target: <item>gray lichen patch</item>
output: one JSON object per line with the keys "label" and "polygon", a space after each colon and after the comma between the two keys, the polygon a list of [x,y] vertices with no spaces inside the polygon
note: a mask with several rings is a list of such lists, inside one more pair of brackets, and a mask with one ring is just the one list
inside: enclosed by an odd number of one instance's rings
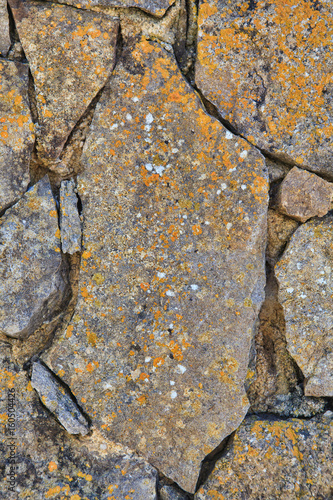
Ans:
{"label": "gray lichen patch", "polygon": [[30,335],[44,323],[52,320],[61,310],[69,296],[67,272],[67,267],[61,255],[57,213],[48,178],[46,176],[21,198],[17,204],[10,208],[0,220],[0,331],[9,336],[23,339]]}
{"label": "gray lichen patch", "polygon": [[34,362],[32,366],[31,386],[37,391],[40,398],[44,405],[56,416],[58,420],[70,434],[77,434],[86,435],[89,431],[89,423],[77,405],[66,390],[60,383],[53,373],[45,366],[38,362]]}
{"label": "gray lichen patch", "polygon": [[78,198],[76,192],[74,180],[69,180],[61,181],[60,192],[60,224],[61,236],[62,252],[72,254],[81,251],[81,240],[82,236],[81,229],[81,223],[78,208]]}

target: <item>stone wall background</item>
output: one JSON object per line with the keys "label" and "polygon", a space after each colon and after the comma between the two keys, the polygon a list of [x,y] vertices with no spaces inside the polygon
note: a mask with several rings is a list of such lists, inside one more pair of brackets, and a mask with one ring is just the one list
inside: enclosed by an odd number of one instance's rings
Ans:
{"label": "stone wall background", "polygon": [[333,178],[332,159],[333,7],[329,1],[295,0],[276,1],[108,0],[47,2],[30,0],[0,1],[0,415],[2,431],[0,445],[0,498],[111,499],[333,499],[333,438],[332,213]]}

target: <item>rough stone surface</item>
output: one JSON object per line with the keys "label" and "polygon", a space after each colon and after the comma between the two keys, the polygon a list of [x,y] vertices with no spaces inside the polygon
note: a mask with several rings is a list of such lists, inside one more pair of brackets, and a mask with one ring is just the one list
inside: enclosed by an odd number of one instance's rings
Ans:
{"label": "rough stone surface", "polygon": [[104,85],[113,68],[115,61],[115,49],[118,27],[118,21],[107,16],[47,2],[42,2],[11,0],[11,5],[19,36],[33,76],[36,93],[39,130],[37,138],[37,149],[41,157],[47,160],[57,161],[65,142],[76,123],[97,93]]}
{"label": "rough stone surface", "polygon": [[187,500],[190,498],[185,493],[181,492],[178,490],[173,486],[166,485],[161,488],[160,493],[160,500]]}
{"label": "rough stone surface", "polygon": [[60,224],[61,236],[62,252],[72,254],[81,250],[81,238],[82,240],[81,222],[78,210],[78,198],[76,192],[75,183],[73,179],[69,180],[61,181],[60,192]]}
{"label": "rough stone surface", "polygon": [[279,283],[279,299],[285,313],[287,346],[290,353],[301,369],[305,377],[305,394],[309,396],[333,396],[333,342],[332,313],[333,301],[332,297],[333,253],[332,247],[333,229],[333,216],[327,216],[322,219],[314,219],[300,226],[292,237],[287,249],[276,267],[276,272]]}
{"label": "rough stone surface", "polygon": [[280,214],[274,210],[268,210],[268,225],[267,240],[266,257],[270,264],[274,265],[277,261],[284,249],[291,236],[295,231],[299,225],[298,222],[284,215]]}
{"label": "rough stone surface", "polygon": [[331,204],[333,196],[333,184],[328,182],[314,174],[304,170],[294,167],[287,175],[281,184],[277,196],[276,204],[278,211],[303,223],[309,219],[316,216],[323,217],[331,208]]}
{"label": "rough stone surface", "polygon": [[23,338],[27,337],[43,323],[50,320],[61,310],[68,295],[66,272],[60,251],[60,238],[56,208],[47,175],[28,191],[17,204],[10,208],[0,220],[0,332],[12,337]]}
{"label": "rough stone surface", "polygon": [[333,167],[332,121],[333,109],[332,87],[333,67],[332,61],[333,3],[326,0],[289,0],[283,3],[272,0],[254,1],[226,0],[201,1],[199,9],[198,54],[196,65],[196,83],[207,99],[215,104],[223,118],[229,122],[252,143],[285,161],[326,175],[333,179]]}
{"label": "rough stone surface", "polygon": [[248,407],[244,386],[256,317],[263,298],[265,232],[267,208],[267,180],[262,156],[244,141],[236,137],[204,112],[198,99],[179,71],[173,57],[157,44],[143,40],[123,48],[123,55],[97,106],[83,156],[85,171],[78,179],[78,189],[82,201],[84,222],[83,236],[84,242],[76,313],[66,332],[59,336],[43,359],[56,373],[61,367],[64,380],[78,399],[85,398],[84,409],[107,435],[135,449],[187,491],[194,491],[202,459],[242,422]]}
{"label": "rough stone surface", "polygon": [[321,500],[332,498],[333,423],[332,419],[333,413],[329,412],[321,418],[316,418],[309,420],[261,420],[254,417],[248,418],[241,426],[235,435],[232,442],[224,456],[218,461],[209,479],[195,496],[195,500],[251,500],[264,499],[297,500],[301,498]]}
{"label": "rough stone surface", "polygon": [[132,7],[140,9],[157,17],[163,16],[168,8],[176,1],[174,0],[82,0],[79,4],[74,0],[60,0],[60,3],[62,3],[85,9],[97,9],[101,8],[110,7],[130,8]]}
{"label": "rough stone surface", "polygon": [[9,21],[7,7],[7,0],[0,0],[0,54],[4,57],[6,56],[10,48],[11,43],[9,31]]}
{"label": "rough stone surface", "polygon": [[[47,499],[58,500],[64,499],[73,500],[86,499],[111,500],[157,500],[156,488],[157,472],[148,464],[129,451],[105,439],[95,430],[91,435],[79,439],[68,434],[42,406],[25,372],[21,371],[11,362],[9,347],[1,343],[0,348],[0,461],[0,497],[7,500],[43,500]],[[10,490],[10,450],[14,451],[16,463],[16,474],[14,492]],[[10,425],[13,413],[15,420],[15,430]],[[14,448],[8,447],[13,440],[15,444]]]}
{"label": "rough stone surface", "polygon": [[75,402],[49,369],[39,362],[34,362],[32,365],[31,385],[37,392],[44,405],[52,412],[67,431],[71,434],[80,434],[84,437],[89,431],[89,423]]}
{"label": "rough stone surface", "polygon": [[29,173],[29,165],[31,152],[34,142],[33,125],[31,120],[28,97],[27,93],[28,89],[28,67],[23,64],[4,60],[0,60],[0,214],[6,208],[16,201],[25,191],[30,180]]}

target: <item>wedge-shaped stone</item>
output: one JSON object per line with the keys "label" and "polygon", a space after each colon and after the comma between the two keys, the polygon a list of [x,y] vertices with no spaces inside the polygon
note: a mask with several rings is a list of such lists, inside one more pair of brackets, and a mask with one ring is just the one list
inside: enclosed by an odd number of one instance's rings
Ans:
{"label": "wedge-shaped stone", "polygon": [[43,323],[52,319],[60,310],[68,296],[67,277],[66,268],[61,256],[58,223],[56,208],[47,175],[27,192],[17,204],[10,208],[0,220],[0,332],[12,337],[25,338],[35,331]]}
{"label": "wedge-shaped stone", "polygon": [[78,185],[83,207],[84,227],[83,231],[84,247],[76,313],[66,333],[53,346],[44,360],[56,372],[62,365],[65,381],[79,399],[85,398],[84,408],[98,426],[114,439],[135,449],[187,491],[194,491],[202,459],[240,424],[248,408],[244,387],[254,326],[263,295],[264,277],[264,255],[267,202],[267,184],[263,157],[246,142],[236,137],[204,112],[199,100],[182,76],[173,57],[158,45],[144,40],[124,49],[124,54],[98,104],[83,154],[84,173],[79,176]]}
{"label": "wedge-shaped stone", "polygon": [[6,56],[10,48],[11,43],[9,31],[9,20],[7,6],[7,0],[0,0],[0,54],[4,57]]}
{"label": "wedge-shaped stone", "polygon": [[76,0],[60,0],[60,3],[62,3],[85,9],[89,9],[93,8],[95,10],[100,8],[101,9],[108,7],[130,8],[132,7],[140,9],[154,16],[159,17],[163,16],[168,8],[175,3],[175,0],[83,0],[78,4]]}
{"label": "wedge-shaped stone", "polygon": [[328,182],[316,175],[305,170],[294,167],[287,175],[281,184],[277,197],[277,210],[301,222],[305,222],[312,217],[318,216],[322,217],[331,209],[333,194],[333,183]]}
{"label": "wedge-shaped stone", "polygon": [[39,362],[34,362],[32,366],[31,385],[37,392],[44,405],[52,412],[67,431],[69,434],[80,434],[84,437],[89,431],[89,423],[71,396],[60,383],[53,373],[45,366]]}
{"label": "wedge-shaped stone", "polygon": [[[32,388],[25,371],[19,371],[10,358],[10,353],[5,344],[0,344],[0,465],[2,472],[0,476],[0,489],[3,500],[25,500],[30,497],[36,500],[54,499],[59,500],[63,498],[75,500],[81,499],[116,500],[157,500],[156,484],[157,480],[157,471],[146,462],[128,450],[107,440],[96,430],[81,439],[68,434],[41,404],[36,393]],[[17,462],[10,461],[14,456]]]}
{"label": "wedge-shaped stone", "polygon": [[47,2],[41,2],[12,0],[10,3],[24,51],[30,65],[36,91],[38,118],[40,127],[37,139],[37,148],[41,157],[50,160],[57,160],[65,142],[76,123],[97,93],[104,85],[115,64],[115,50],[118,26],[118,21],[107,16]]}
{"label": "wedge-shaped stone", "polygon": [[23,64],[4,60],[0,60],[0,213],[18,199],[25,191],[28,185],[30,179],[29,172],[30,157],[34,142],[33,125],[31,120],[28,96],[28,67]]}
{"label": "wedge-shaped stone", "polygon": [[332,412],[327,412],[323,417],[306,420],[291,419],[287,420],[261,420],[254,417],[248,418],[241,426],[224,456],[217,462],[213,471],[208,479],[195,496],[195,500],[256,500],[260,498],[265,499],[296,500],[300,498],[315,499],[331,498],[332,488],[332,466],[333,454],[332,450],[333,430]]}
{"label": "wedge-shaped stone", "polygon": [[333,231],[333,216],[327,216],[322,219],[314,219],[300,226],[293,235],[286,251],[276,267],[276,273],[279,283],[279,299],[284,309],[286,325],[287,348],[303,372],[305,379],[305,395],[310,396],[333,396],[333,326],[332,321],[333,299],[332,293],[333,281],[333,251],[332,247]]}
{"label": "wedge-shaped stone", "polygon": [[333,126],[332,122],[333,108],[333,70],[332,61],[333,39],[333,3],[325,0],[291,0],[287,2],[278,2],[271,0],[245,2],[241,0],[201,0],[199,11],[198,54],[196,69],[196,83],[206,97],[216,105],[223,118],[252,143],[283,160],[333,178]]}

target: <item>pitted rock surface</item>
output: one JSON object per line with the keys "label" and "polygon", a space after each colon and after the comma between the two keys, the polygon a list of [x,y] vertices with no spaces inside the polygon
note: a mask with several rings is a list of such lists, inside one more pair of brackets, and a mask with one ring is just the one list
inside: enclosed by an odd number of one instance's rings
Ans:
{"label": "pitted rock surface", "polygon": [[316,175],[307,171],[294,167],[287,175],[282,182],[277,195],[277,199],[276,203],[278,211],[301,222],[305,222],[309,219],[316,216],[322,217],[331,209],[333,194],[333,183],[328,182]]}
{"label": "pitted rock surface", "polygon": [[256,500],[260,498],[265,499],[296,500],[300,498],[313,499],[327,499],[331,497],[332,491],[333,429],[332,412],[327,412],[324,416],[306,420],[291,419],[285,420],[263,420],[253,417],[246,419],[236,433],[224,456],[217,462],[211,475],[205,484],[195,496],[195,500]]}
{"label": "pitted rock surface", "polygon": [[173,56],[155,43],[143,41],[127,46],[97,106],[83,155],[84,173],[78,176],[78,189],[82,201],[84,222],[83,231],[84,249],[80,274],[78,305],[72,322],[43,358],[53,371],[63,370],[63,378],[78,399],[85,398],[84,409],[107,436],[136,450],[187,491],[194,491],[202,459],[220,443],[244,419],[248,406],[244,386],[256,317],[263,298],[265,233],[267,210],[267,182],[264,161],[259,152],[243,140],[235,137],[218,122],[205,113],[197,97],[180,73]]}
{"label": "pitted rock surface", "polygon": [[5,214],[0,220],[0,332],[12,337],[21,338],[27,337],[45,322],[49,321],[60,312],[68,296],[66,267],[62,260],[60,249],[60,238],[56,207],[47,176],[45,176],[12,207]]}
{"label": "pitted rock surface", "polygon": [[[154,468],[131,452],[105,439],[97,431],[81,440],[69,435],[41,405],[36,393],[32,388],[26,373],[18,368],[11,360],[9,347],[1,343],[0,348],[0,467],[2,472],[0,476],[0,489],[2,497],[9,500],[25,500],[32,497],[34,500],[57,499],[79,500],[85,498],[103,500],[157,500],[156,486],[157,472]],[[14,454],[16,462],[16,477],[14,491],[10,491],[10,474],[11,470],[10,455],[10,444],[15,440]],[[13,427],[13,417],[9,420],[8,415],[14,415],[15,424]]]}
{"label": "pitted rock surface", "polygon": [[332,316],[333,300],[332,296],[333,252],[332,248],[333,228],[333,217],[329,215],[321,219],[314,219],[300,226],[292,237],[287,249],[276,267],[276,273],[279,283],[279,298],[284,310],[286,325],[287,348],[301,369],[305,377],[305,394],[309,396],[333,396],[333,339]]}
{"label": "pitted rock surface", "polygon": [[0,213],[14,202],[25,192],[30,180],[29,169],[30,157],[34,142],[34,136],[33,132],[34,128],[31,118],[28,97],[28,67],[23,64],[1,59],[0,62]]}
{"label": "pitted rock surface", "polygon": [[333,38],[333,3],[325,0],[312,1],[302,0],[246,2],[238,0],[204,0],[200,2],[198,25],[198,55],[196,65],[196,84],[206,97],[216,105],[223,118],[252,143],[283,160],[333,178],[332,116],[333,112],[333,66],[332,62]]}
{"label": "pitted rock surface", "polygon": [[9,31],[9,20],[7,6],[7,0],[0,0],[0,54],[4,57],[6,56],[10,48],[11,43]]}
{"label": "pitted rock surface", "polygon": [[175,3],[175,0],[83,0],[78,3],[74,0],[60,0],[60,3],[71,5],[75,7],[84,9],[101,10],[109,7],[130,8],[135,8],[140,9],[154,16],[159,17],[163,16],[168,8]]}
{"label": "pitted rock surface", "polygon": [[11,5],[19,36],[32,73],[36,92],[39,131],[37,139],[37,149],[41,157],[46,160],[57,160],[70,133],[77,122],[99,90],[104,86],[113,68],[115,61],[115,49],[118,27],[118,20],[103,15],[49,2],[43,2],[11,0]]}

